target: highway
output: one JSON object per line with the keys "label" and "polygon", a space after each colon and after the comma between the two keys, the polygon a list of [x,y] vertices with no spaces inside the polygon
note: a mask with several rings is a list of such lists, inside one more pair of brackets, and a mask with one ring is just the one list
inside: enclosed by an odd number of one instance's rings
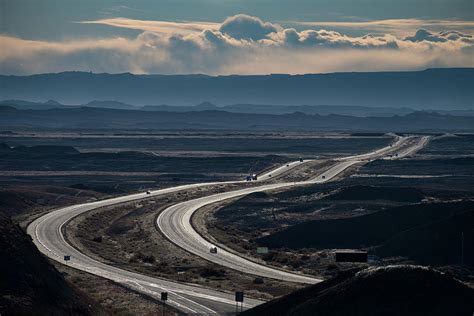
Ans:
{"label": "highway", "polygon": [[[223,313],[233,311],[235,304],[233,294],[216,291],[193,285],[183,284],[120,269],[95,260],[83,254],[67,242],[62,233],[62,227],[71,219],[85,212],[102,207],[140,199],[155,195],[160,195],[202,186],[202,184],[193,184],[159,190],[147,195],[143,193],[135,194],[96,202],[80,204],[55,210],[35,220],[28,226],[27,231],[40,251],[51,259],[64,263],[64,255],[70,255],[71,259],[66,265],[91,273],[122,284],[144,294],[159,298],[162,291],[168,292],[168,303],[186,313],[197,313],[204,314]],[[243,307],[248,308],[258,305],[261,301],[246,298]]]}
{"label": "highway", "polygon": [[[40,217],[34,221],[28,226],[27,231],[40,251],[51,259],[64,263],[64,255],[70,255],[71,259],[67,264],[72,267],[118,282],[145,294],[159,298],[160,292],[165,291],[169,293],[168,303],[186,313],[219,314],[234,311],[235,306],[233,293],[226,293],[190,284],[185,284],[140,274],[117,268],[95,260],[85,255],[67,243],[62,232],[63,226],[70,220],[80,214],[102,207],[199,187],[227,183],[242,183],[246,181],[219,182],[192,184],[151,191],[150,194],[140,193],[66,207],[58,209]],[[329,181],[351,166],[372,159],[380,158],[389,153],[399,150],[407,150],[408,143],[410,147],[415,146],[409,142],[410,138],[400,137],[392,146],[388,146],[368,154],[344,158],[317,178],[299,182],[267,184],[213,195],[176,204],[168,208],[157,217],[158,226],[162,231],[172,242],[194,254],[216,263],[247,273],[295,282],[310,283],[315,283],[321,280],[296,273],[292,273],[261,265],[220,249],[217,255],[210,255],[209,250],[210,244],[193,229],[190,223],[192,213],[201,207],[219,201],[259,191],[279,189],[288,187]],[[301,162],[291,162],[289,167],[283,166],[259,176],[259,182],[272,177],[282,174],[307,161]],[[245,298],[244,309],[259,305],[261,301]]]}
{"label": "highway", "polygon": [[171,206],[161,212],[157,219],[157,223],[158,227],[167,238],[178,246],[192,253],[217,264],[246,273],[285,281],[312,284],[323,280],[320,279],[288,272],[262,265],[239,256],[223,249],[219,249],[217,254],[210,253],[210,248],[215,246],[206,240],[192,227],[191,220],[193,213],[202,207],[207,205],[228,199],[246,195],[255,192],[267,191],[300,185],[304,185],[329,181],[346,169],[355,164],[360,163],[359,160],[340,162],[322,174],[318,178],[302,182],[280,183],[270,184],[227,192],[220,193],[191,200]]}
{"label": "highway", "polygon": [[395,155],[389,156],[383,159],[387,159],[390,160],[403,158],[411,155],[415,153],[420,150],[428,144],[430,137],[428,136],[424,136],[420,138],[410,139],[408,140],[413,142],[411,146],[406,146]]}
{"label": "highway", "polygon": [[[160,231],[171,241],[181,248],[214,263],[242,272],[284,281],[313,284],[323,280],[317,278],[285,271],[264,265],[247,259],[225,249],[219,248],[217,254],[210,253],[210,248],[215,246],[199,234],[193,227],[191,223],[192,215],[199,209],[207,205],[257,192],[268,191],[296,186],[328,182],[353,165],[365,163],[369,160],[379,158],[391,152],[400,151],[413,153],[412,148],[420,149],[426,142],[422,139],[411,137],[399,137],[393,144],[366,154],[344,158],[317,177],[306,181],[270,184],[210,195],[176,204],[165,209],[157,218],[157,225]],[[275,177],[281,174],[284,168],[290,168],[285,165],[258,177],[261,181],[271,175]],[[292,168],[298,164],[294,162]]]}

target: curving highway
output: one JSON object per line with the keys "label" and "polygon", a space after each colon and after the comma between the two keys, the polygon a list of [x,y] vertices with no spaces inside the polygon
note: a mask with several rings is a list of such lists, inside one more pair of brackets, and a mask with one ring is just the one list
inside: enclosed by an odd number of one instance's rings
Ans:
{"label": "curving highway", "polygon": [[[233,311],[235,305],[233,294],[207,289],[199,286],[179,283],[124,270],[95,260],[83,254],[66,241],[62,232],[62,227],[70,220],[80,214],[102,207],[169,193],[197,187],[205,184],[191,184],[152,192],[148,195],[141,193],[95,202],[80,204],[55,210],[35,220],[28,226],[27,231],[40,251],[53,260],[64,263],[64,255],[71,255],[71,260],[66,264],[72,267],[122,284],[142,293],[159,298],[162,291],[168,292],[168,303],[186,313],[197,313],[204,314],[223,313]],[[248,308],[258,305],[261,301],[246,298],[243,308]]]}
{"label": "curving highway", "polygon": [[[364,163],[372,159],[376,159],[391,153],[402,152],[404,157],[409,153],[413,153],[424,146],[426,142],[425,138],[411,137],[399,137],[393,144],[366,154],[358,155],[344,158],[314,179],[298,182],[268,184],[260,186],[215,194],[179,203],[165,209],[157,218],[157,225],[159,229],[168,239],[181,248],[214,263],[245,273],[291,282],[313,284],[321,281],[321,279],[282,270],[249,260],[225,249],[219,249],[217,254],[210,253],[210,247],[216,246],[204,238],[194,229],[191,223],[192,215],[199,209],[207,205],[257,192],[268,191],[296,186],[328,182],[353,165]],[[283,166],[275,170],[280,171],[287,166]],[[276,172],[267,172],[266,176],[271,174]],[[265,179],[265,176],[260,176],[260,179]]]}
{"label": "curving highway", "polygon": [[217,254],[210,253],[210,248],[214,246],[200,235],[192,226],[191,222],[191,218],[194,212],[207,205],[228,199],[246,195],[255,192],[267,191],[300,185],[304,185],[329,181],[346,169],[353,165],[362,162],[359,160],[352,160],[338,163],[313,180],[298,182],[269,184],[260,186],[215,194],[183,202],[169,207],[159,214],[157,221],[157,225],[161,232],[171,241],[181,248],[186,250],[207,260],[226,267],[246,273],[285,281],[312,284],[321,281],[321,279],[288,272],[266,266],[249,260],[223,249],[219,249]]}
{"label": "curving highway", "polygon": [[[66,207],[53,211],[35,220],[28,226],[27,231],[40,251],[51,259],[63,263],[64,255],[71,255],[71,260],[67,264],[77,269],[103,277],[125,285],[135,290],[151,296],[158,297],[162,291],[168,292],[168,303],[186,313],[219,314],[234,311],[235,305],[233,294],[213,290],[190,284],[184,284],[159,278],[152,277],[118,268],[95,260],[83,254],[65,241],[61,228],[70,220],[80,214],[102,207],[204,186],[228,183],[242,183],[246,181],[229,181],[183,185],[176,187],[151,191],[149,195],[140,193]],[[400,137],[392,146],[388,146],[371,153],[345,158],[316,178],[307,181],[287,183],[264,184],[259,186],[221,193],[180,203],[167,208],[157,219],[160,230],[174,243],[190,252],[216,263],[247,273],[296,282],[307,283],[314,283],[321,280],[312,277],[280,270],[259,264],[240,257],[235,254],[219,249],[218,255],[210,255],[209,250],[210,244],[195,231],[191,225],[190,221],[192,213],[201,207],[212,203],[258,191],[278,189],[293,186],[329,181],[354,164],[362,163],[369,159],[375,159],[398,150],[406,150],[416,145],[423,147],[419,140],[414,142],[412,137]],[[259,176],[259,181],[285,173],[304,162],[291,162],[289,168],[285,165]],[[248,308],[258,305],[261,301],[246,298],[243,308]],[[414,154],[415,149],[409,153]]]}

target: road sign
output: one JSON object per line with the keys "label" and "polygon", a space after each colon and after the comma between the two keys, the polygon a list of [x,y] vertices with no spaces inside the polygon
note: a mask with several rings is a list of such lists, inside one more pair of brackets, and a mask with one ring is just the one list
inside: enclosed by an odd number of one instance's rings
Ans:
{"label": "road sign", "polygon": [[168,293],[166,292],[161,292],[161,299],[162,301],[166,301],[168,297]]}
{"label": "road sign", "polygon": [[161,292],[161,301],[163,301],[163,305],[162,314],[163,316],[165,315],[166,303],[168,297],[168,293],[166,292]]}
{"label": "road sign", "polygon": [[240,291],[236,291],[238,292],[235,292],[236,310],[236,316],[239,312],[239,304],[240,306],[240,312],[242,311],[244,298],[244,292]]}
{"label": "road sign", "polygon": [[268,247],[257,247],[257,253],[260,254],[267,254],[268,252]]}
{"label": "road sign", "polygon": [[64,261],[70,261],[71,257],[70,255],[65,255],[64,257]]}
{"label": "road sign", "polygon": [[235,293],[235,301],[238,302],[243,302],[244,300],[244,292],[238,291],[236,292]]}

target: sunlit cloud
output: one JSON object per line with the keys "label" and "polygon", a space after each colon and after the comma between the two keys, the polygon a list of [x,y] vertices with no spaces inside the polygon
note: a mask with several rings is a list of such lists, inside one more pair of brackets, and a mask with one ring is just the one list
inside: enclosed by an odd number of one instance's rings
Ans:
{"label": "sunlit cloud", "polygon": [[438,32],[446,30],[458,30],[464,32],[472,33],[474,30],[474,21],[456,20],[439,20],[429,19],[425,20],[421,19],[389,19],[385,20],[364,21],[342,22],[327,22],[319,21],[309,22],[289,21],[285,22],[293,25],[297,25],[305,27],[322,28],[334,28],[350,30],[355,30],[382,33],[388,33],[399,36],[406,36],[410,33],[412,33],[419,29],[426,29],[434,32]]}
{"label": "sunlit cloud", "polygon": [[[351,36],[336,31],[321,29],[309,29],[299,30],[264,21],[256,17],[239,15],[227,18],[223,23],[141,21],[120,18],[101,20],[100,24],[142,30],[136,38],[108,38],[97,40],[35,41],[0,35],[0,73],[23,74],[74,70],[115,73],[120,72],[177,74],[187,73],[228,74],[308,73],[343,71],[411,70],[435,67],[474,67],[473,52],[474,43],[472,35],[457,31],[436,32],[420,29],[404,36],[398,36],[388,33]],[[99,23],[97,20],[85,23]]]}

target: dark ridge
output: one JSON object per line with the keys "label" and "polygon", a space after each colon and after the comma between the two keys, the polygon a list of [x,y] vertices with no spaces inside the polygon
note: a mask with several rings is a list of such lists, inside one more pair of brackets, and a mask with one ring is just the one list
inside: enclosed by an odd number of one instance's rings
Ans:
{"label": "dark ridge", "polygon": [[0,105],[0,112],[3,113],[13,113],[19,110],[15,108],[15,107],[7,105]]}
{"label": "dark ridge", "polygon": [[93,198],[95,199],[101,196],[98,190],[89,189],[71,188],[57,186],[37,184],[33,186],[23,185],[25,186],[15,185],[0,187],[0,211],[10,216],[13,216],[25,213],[29,211],[47,206],[56,205],[65,205],[77,203],[84,200],[86,198]]}
{"label": "dark ridge", "polygon": [[474,92],[471,86],[474,75],[474,68],[447,68],[421,71],[375,72],[360,72],[298,75],[241,75],[221,76],[191,75],[147,75],[119,74],[99,74],[80,72],[68,72],[27,76],[0,76],[0,99],[47,100],[53,98],[62,104],[84,104],[92,100],[115,100],[125,103],[137,105],[154,104],[191,105],[201,102],[209,102],[216,105],[235,104],[270,104],[274,105],[297,104],[310,104],[379,107],[397,107],[404,106],[419,109],[433,108],[438,109],[471,109]]}
{"label": "dark ridge", "polygon": [[337,277],[297,291],[244,312],[241,316],[266,315],[300,315],[323,316],[367,316],[382,315],[386,316],[405,315],[418,315],[443,316],[448,315],[471,316],[474,309],[474,290],[449,276],[432,269],[416,266],[389,266],[378,268],[371,268],[357,272],[353,271],[346,272]]}
{"label": "dark ridge", "polygon": [[474,223],[474,209],[443,219],[404,231],[383,243],[375,249],[375,253],[379,256],[386,257],[391,257],[400,256],[409,258],[423,264],[439,265],[458,264],[474,264],[474,229],[472,223]]}
{"label": "dark ridge", "polygon": [[474,201],[465,202],[433,203],[416,204],[391,208],[367,215],[333,220],[316,220],[295,225],[274,234],[257,239],[257,243],[272,247],[307,248],[312,247],[321,249],[334,248],[361,248],[379,245],[402,232],[419,226],[449,218],[454,215],[474,210]]}
{"label": "dark ridge", "polygon": [[70,155],[79,154],[78,150],[71,146],[51,145],[24,146],[11,147],[6,144],[2,143],[0,146],[0,151],[6,154],[10,153],[15,154],[21,154],[54,155]]}
{"label": "dark ridge", "polygon": [[211,110],[188,112],[167,112],[95,108],[85,107],[57,108],[45,110],[18,110],[11,107],[0,107],[0,126],[9,127],[66,128],[103,128],[156,129],[219,129],[248,130],[282,130],[305,131],[352,131],[376,132],[399,131],[469,131],[474,129],[474,116],[457,116],[426,113],[422,112],[414,115],[383,117],[361,117],[338,115],[310,115],[299,112],[279,115],[267,114],[232,113],[223,111]]}
{"label": "dark ridge", "polygon": [[447,159],[441,161],[441,163],[447,164],[450,165],[474,165],[474,157],[463,157],[459,158]]}

